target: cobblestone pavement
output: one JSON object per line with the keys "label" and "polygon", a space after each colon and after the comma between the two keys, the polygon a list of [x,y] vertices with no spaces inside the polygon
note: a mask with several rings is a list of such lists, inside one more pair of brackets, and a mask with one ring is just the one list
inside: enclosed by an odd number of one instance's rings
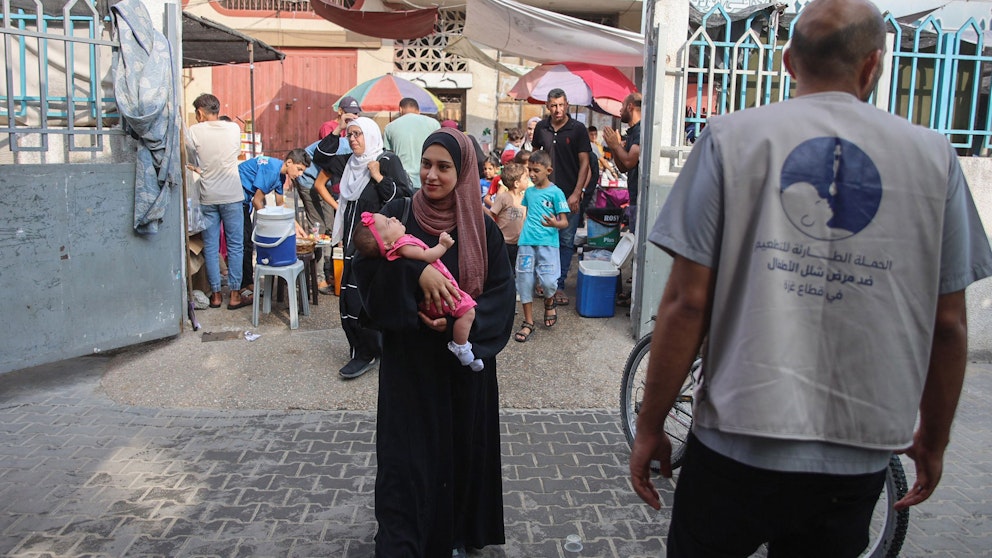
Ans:
{"label": "cobblestone pavement", "polygon": [[[372,499],[375,472],[374,415],[368,412],[308,411],[182,410],[125,406],[112,402],[98,390],[105,357],[88,357],[0,377],[0,436],[4,447],[0,461],[0,554],[7,556],[295,556],[370,557],[374,530]],[[629,488],[626,472],[627,449],[615,410],[564,410],[556,411],[506,411],[501,415],[507,545],[472,555],[491,557],[617,557],[658,556],[663,550],[669,508],[657,513],[640,503]],[[992,556],[992,409],[992,365],[971,365],[942,486],[932,501],[914,509],[903,556]],[[571,533],[581,537],[584,550],[576,554],[563,551],[564,538]],[[671,482],[661,482],[664,503],[671,503]]]}

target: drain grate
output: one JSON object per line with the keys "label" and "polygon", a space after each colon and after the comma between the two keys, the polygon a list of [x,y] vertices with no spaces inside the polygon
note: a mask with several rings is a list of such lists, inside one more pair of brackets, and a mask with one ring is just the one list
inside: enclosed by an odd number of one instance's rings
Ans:
{"label": "drain grate", "polygon": [[243,333],[239,331],[223,331],[219,332],[204,332],[201,337],[201,342],[206,342],[221,341],[239,339],[243,338]]}

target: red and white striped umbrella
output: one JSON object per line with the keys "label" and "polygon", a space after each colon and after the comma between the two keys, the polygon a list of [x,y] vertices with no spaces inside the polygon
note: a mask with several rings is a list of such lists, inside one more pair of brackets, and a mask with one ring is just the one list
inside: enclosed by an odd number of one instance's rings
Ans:
{"label": "red and white striped umbrella", "polygon": [[620,116],[623,99],[629,94],[637,91],[636,86],[621,71],[614,67],[576,62],[543,63],[520,78],[509,93],[512,98],[527,101],[534,104],[546,104],[548,92],[556,88],[564,90],[570,105],[590,107],[611,115]]}

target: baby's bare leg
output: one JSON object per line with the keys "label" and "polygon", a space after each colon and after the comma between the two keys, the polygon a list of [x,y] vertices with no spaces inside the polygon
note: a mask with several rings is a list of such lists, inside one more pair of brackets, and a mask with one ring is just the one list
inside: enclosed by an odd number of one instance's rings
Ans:
{"label": "baby's bare leg", "polygon": [[453,325],[452,332],[454,342],[460,345],[464,345],[467,341],[475,318],[475,311],[473,307],[460,317],[456,319]]}

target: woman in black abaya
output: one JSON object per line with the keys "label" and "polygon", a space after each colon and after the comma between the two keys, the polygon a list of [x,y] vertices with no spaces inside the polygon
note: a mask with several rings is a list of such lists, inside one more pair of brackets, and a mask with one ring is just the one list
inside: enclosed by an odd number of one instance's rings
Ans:
{"label": "woman in black abaya", "polygon": [[484,216],[478,196],[478,170],[475,152],[467,136],[455,129],[443,128],[429,136],[424,145],[420,189],[409,202],[401,200],[388,203],[382,213],[404,219],[407,231],[434,247],[442,230],[451,233],[457,244],[441,258],[464,290],[477,299],[476,318],[469,338],[476,356],[486,364],[481,373],[462,366],[446,347],[451,338],[451,318],[432,320],[417,310],[419,300],[452,303],[456,292],[430,265],[412,260],[356,260],[355,267],[367,316],[382,330],[383,348],[379,380],[375,506],[377,522],[376,556],[432,558],[463,554],[466,549],[504,543],[496,355],[506,345],[513,325],[515,301],[511,269],[501,233],[493,221]]}

